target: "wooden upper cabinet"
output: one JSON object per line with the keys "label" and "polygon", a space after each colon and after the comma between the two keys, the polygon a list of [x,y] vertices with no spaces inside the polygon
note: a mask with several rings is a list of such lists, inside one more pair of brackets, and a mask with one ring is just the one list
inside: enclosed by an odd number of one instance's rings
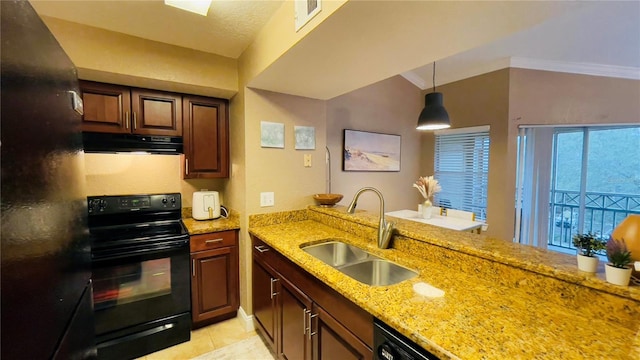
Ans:
{"label": "wooden upper cabinet", "polygon": [[133,133],[144,135],[153,135],[182,136],[182,96],[178,94],[142,89],[132,89],[131,93],[132,99],[132,121]]}
{"label": "wooden upper cabinet", "polygon": [[131,88],[126,86],[85,81],[79,81],[84,105],[84,112],[82,124],[82,131],[108,133],[130,133],[144,135],[173,136],[182,136],[182,98],[181,94],[151,90]]}
{"label": "wooden upper cabinet", "polygon": [[183,96],[184,137],[184,178],[227,178],[229,173],[229,131],[228,100],[195,96]]}
{"label": "wooden upper cabinet", "polygon": [[130,133],[130,114],[131,116],[130,88],[125,86],[99,83],[84,81],[80,81],[81,94],[84,105],[84,114],[82,118],[82,131],[114,133]]}

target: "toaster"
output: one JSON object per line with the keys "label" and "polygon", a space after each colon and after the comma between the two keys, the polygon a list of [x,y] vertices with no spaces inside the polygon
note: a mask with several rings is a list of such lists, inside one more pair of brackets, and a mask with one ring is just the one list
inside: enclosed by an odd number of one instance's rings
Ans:
{"label": "toaster", "polygon": [[216,191],[197,191],[193,193],[192,217],[196,220],[203,220],[216,219],[220,217],[220,206],[219,193]]}

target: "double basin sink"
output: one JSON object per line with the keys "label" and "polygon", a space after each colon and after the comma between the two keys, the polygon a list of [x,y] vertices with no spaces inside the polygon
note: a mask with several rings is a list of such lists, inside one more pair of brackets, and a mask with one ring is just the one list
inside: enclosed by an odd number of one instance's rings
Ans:
{"label": "double basin sink", "polygon": [[320,260],[356,280],[371,286],[383,286],[395,284],[405,280],[410,279],[418,275],[416,271],[406,268],[388,260],[383,259],[357,247],[343,242],[336,239],[328,239],[323,242],[306,245],[301,245],[301,249]]}

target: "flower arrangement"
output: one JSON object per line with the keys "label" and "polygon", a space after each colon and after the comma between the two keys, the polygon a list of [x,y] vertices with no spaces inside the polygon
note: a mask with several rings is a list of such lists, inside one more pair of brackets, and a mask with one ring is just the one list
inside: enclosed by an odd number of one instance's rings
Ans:
{"label": "flower arrangement", "polygon": [[624,269],[630,265],[632,261],[631,256],[631,252],[627,248],[626,244],[623,239],[619,241],[612,238],[606,243],[606,249],[607,257],[610,263],[614,267]]}
{"label": "flower arrangement", "polygon": [[572,240],[574,245],[578,250],[578,254],[589,257],[593,257],[595,252],[605,249],[606,242],[600,239],[593,233],[590,232],[586,234],[577,234],[573,236]]}
{"label": "flower arrangement", "polygon": [[435,194],[441,191],[441,187],[436,179],[432,176],[426,177],[420,177],[412,186],[418,189],[425,200],[432,200]]}

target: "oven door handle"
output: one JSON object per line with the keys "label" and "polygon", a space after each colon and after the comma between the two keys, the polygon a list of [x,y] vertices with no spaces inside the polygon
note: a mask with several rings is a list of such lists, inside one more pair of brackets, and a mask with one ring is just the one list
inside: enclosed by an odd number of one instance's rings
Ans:
{"label": "oven door handle", "polygon": [[92,260],[97,261],[110,260],[136,256],[152,256],[165,254],[177,251],[185,248],[188,249],[189,245],[189,240],[187,239],[159,245],[131,250],[133,249],[125,247],[123,248],[115,248],[100,250],[96,250],[92,251]]}

